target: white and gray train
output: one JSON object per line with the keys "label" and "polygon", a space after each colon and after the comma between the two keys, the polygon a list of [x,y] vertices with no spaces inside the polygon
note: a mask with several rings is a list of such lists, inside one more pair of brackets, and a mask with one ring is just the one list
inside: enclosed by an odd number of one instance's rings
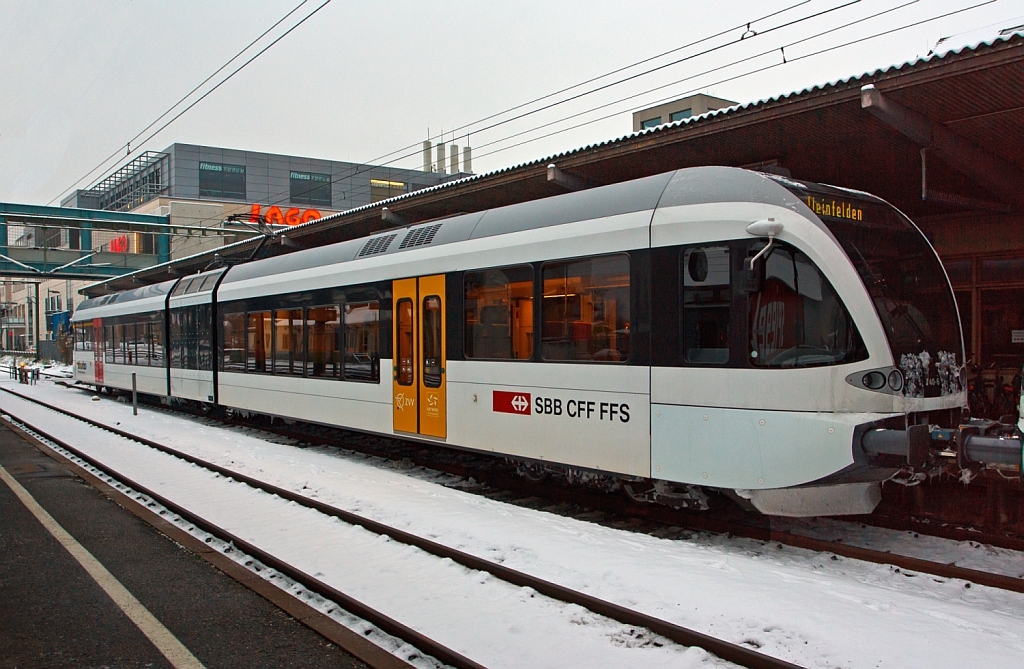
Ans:
{"label": "white and gray train", "polygon": [[85,301],[74,314],[76,379],[99,388],[130,390],[134,373],[139,392],[507,456],[534,473],[557,470],[624,483],[633,497],[684,506],[705,506],[705,490],[716,489],[764,513],[791,515],[870,513],[880,499],[881,481],[933,458],[936,427],[956,429],[967,402],[963,381],[964,350],[958,313],[947,277],[933,248],[912,222],[890,205],[868,194],[731,168],[706,166],[386,231],[377,235],[253,262]]}

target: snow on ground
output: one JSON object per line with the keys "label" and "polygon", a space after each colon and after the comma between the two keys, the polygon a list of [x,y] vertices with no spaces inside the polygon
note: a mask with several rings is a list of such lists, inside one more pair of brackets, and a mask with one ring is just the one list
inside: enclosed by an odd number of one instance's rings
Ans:
{"label": "snow on ground", "polygon": [[10,355],[0,356],[0,373],[6,376],[10,376],[12,369],[24,364],[28,368],[39,368],[41,376],[47,376],[62,379],[71,379],[74,375],[72,365],[65,364],[52,361],[38,361],[33,358],[23,357],[17,357]]}
{"label": "snow on ground", "polygon": [[[90,416],[274,484],[532,574],[644,612],[809,667],[1018,667],[1024,652],[1024,595],[930,576],[896,572],[893,568],[760,542],[701,535],[688,540],[666,540],[500,503],[373,463],[364,456],[339,453],[337,449],[301,449],[260,439],[253,432],[215,427],[190,418],[144,408],[133,418],[130,406],[107,399],[94,403],[87,394],[46,383],[31,388],[4,381],[1,385]],[[491,635],[496,628],[521,642],[534,636],[519,625],[508,626],[501,606],[491,616],[450,622],[451,626]],[[320,535],[311,531],[302,555],[329,565],[350,563],[347,549],[332,553]],[[16,414],[28,414],[31,406],[2,392],[0,406]],[[588,663],[590,646],[607,647],[592,638],[574,651],[572,664]],[[561,653],[553,646],[536,655],[540,664],[554,665]],[[239,499],[237,508],[257,521],[261,517]],[[645,652],[627,656],[638,663],[655,663]],[[401,560],[390,566],[396,576],[409,567]],[[607,664],[610,656],[598,651],[594,663]],[[942,550],[960,551],[949,541]],[[63,437],[75,441],[74,429]],[[1007,551],[1003,565],[1014,557]]]}
{"label": "snow on ground", "polygon": [[137,483],[199,514],[208,521],[250,543],[269,550],[277,558],[489,667],[569,667],[668,667],[729,666],[699,649],[682,647],[648,633],[638,638],[635,628],[612,621],[574,605],[568,605],[454,563],[294,503],[238,483],[161,452],[93,428],[85,428],[72,418],[20,401],[16,410],[6,400],[3,404],[31,423],[43,420],[48,433],[74,439],[74,445]]}

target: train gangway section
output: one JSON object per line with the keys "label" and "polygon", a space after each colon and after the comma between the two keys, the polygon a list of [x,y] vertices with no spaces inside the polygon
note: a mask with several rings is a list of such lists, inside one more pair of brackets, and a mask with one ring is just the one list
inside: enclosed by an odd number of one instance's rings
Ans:
{"label": "train gangway section", "polygon": [[[924,666],[937,662],[970,667],[983,655],[992,666],[1002,666],[1021,649],[1022,625],[1019,595],[980,587],[965,590],[963,583],[926,578],[909,579],[885,567],[798,551],[766,551],[763,543],[753,542],[746,548],[699,542],[661,540],[482,499],[391,468],[377,466],[361,457],[340,457],[335,453],[271,443],[242,432],[143,408],[134,423],[129,406],[106,400],[92,402],[86,393],[47,385],[18,389],[186,450],[201,453],[222,464],[338,506],[355,509],[408,530],[613,601],[628,602],[632,607],[755,647],[807,667],[828,658],[863,667],[899,658],[902,666]],[[944,619],[972,620],[971,631],[937,623],[936,612]],[[901,626],[897,630],[880,611],[899,611]],[[854,633],[835,634],[835,620],[842,620]],[[978,634],[1001,638],[1001,643],[978,643]],[[58,421],[44,411],[39,417],[51,429]]]}

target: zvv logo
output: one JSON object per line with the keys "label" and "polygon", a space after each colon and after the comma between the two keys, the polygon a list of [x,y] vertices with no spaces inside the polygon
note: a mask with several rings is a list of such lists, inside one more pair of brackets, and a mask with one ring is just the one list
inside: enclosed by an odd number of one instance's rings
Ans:
{"label": "zvv logo", "polygon": [[493,411],[523,415],[531,415],[531,393],[521,392],[493,391]]}

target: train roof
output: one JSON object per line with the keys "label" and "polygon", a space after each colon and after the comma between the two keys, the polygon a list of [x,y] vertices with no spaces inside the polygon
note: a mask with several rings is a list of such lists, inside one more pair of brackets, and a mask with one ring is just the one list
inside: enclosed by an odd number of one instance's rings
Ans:
{"label": "train roof", "polygon": [[[232,267],[222,283],[226,284],[355,260],[367,257],[399,253],[428,245],[433,246],[655,209],[660,207],[719,202],[759,202],[787,206],[813,218],[806,206],[779,184],[773,175],[730,167],[696,167],[678,170],[630,181],[613,184],[469,214],[460,215],[393,229],[369,236]],[[795,185],[804,185],[796,180],[786,180]]]}
{"label": "train roof", "polygon": [[365,257],[398,253],[427,245],[434,246],[634,212],[654,209],[674,173],[670,172],[640,179],[469,214],[460,215],[390,230],[370,236],[233,267],[224,280],[224,284],[359,259]]}
{"label": "train roof", "polygon": [[[229,269],[221,282],[222,287],[238,282],[284,274],[372,257],[400,253],[429,245],[434,246],[668,207],[725,202],[756,202],[789,208],[812,220],[817,219],[793,191],[801,189],[844,191],[849,195],[877,199],[870,195],[733,167],[694,167],[474,213],[460,215],[393,229],[370,236],[234,266]],[[141,300],[164,296],[173,289],[172,302],[204,292],[204,303],[212,299],[210,293],[223,269],[84,301],[72,320],[111,316],[139,309]]]}
{"label": "train roof", "polygon": [[83,321],[103,317],[136,312],[145,300],[154,302],[154,308],[161,308],[167,294],[171,291],[177,280],[172,280],[161,283],[145,286],[131,290],[95,298],[91,298],[84,301],[77,307],[71,321]]}

